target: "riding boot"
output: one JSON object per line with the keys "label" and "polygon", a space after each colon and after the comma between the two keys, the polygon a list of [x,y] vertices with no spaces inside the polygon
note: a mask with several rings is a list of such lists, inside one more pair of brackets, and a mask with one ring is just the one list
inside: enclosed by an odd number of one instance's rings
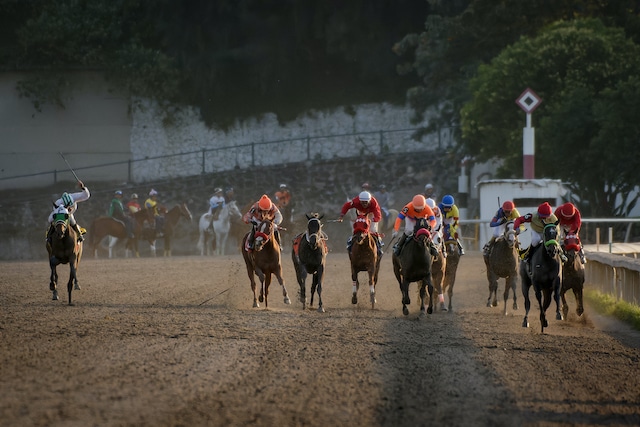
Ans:
{"label": "riding boot", "polygon": [[382,247],[385,244],[382,242],[382,238],[379,236],[375,236],[376,245],[378,250],[378,255],[380,256],[383,254]]}
{"label": "riding boot", "polygon": [[278,228],[276,227],[274,231],[274,236],[279,245],[281,251],[284,249],[282,243],[281,244],[280,232]]}
{"label": "riding boot", "polygon": [[490,240],[483,246],[483,256],[488,256],[491,250],[492,246],[495,241],[496,237],[494,236],[492,236]]}
{"label": "riding boot", "polygon": [[462,246],[461,242],[458,240],[457,242],[459,253],[460,256],[465,255],[465,252],[463,247]]}
{"label": "riding boot", "polygon": [[531,246],[526,247],[528,248],[521,250],[520,248],[519,251],[519,256],[522,261],[528,260],[529,251]]}
{"label": "riding boot", "polygon": [[583,251],[583,248],[581,247],[578,253],[582,264],[584,265],[587,262]]}
{"label": "riding boot", "polygon": [[398,257],[403,247],[407,240],[408,240],[409,236],[405,234],[403,234],[399,241],[394,245],[393,250],[394,254]]}
{"label": "riding boot", "polygon": [[435,258],[436,257],[438,257],[439,252],[437,247],[433,241],[431,240],[429,240],[430,250],[431,255]]}
{"label": "riding boot", "polygon": [[77,241],[79,242],[83,242],[84,240],[81,230],[78,224],[76,223],[73,227],[73,228],[77,235]]}

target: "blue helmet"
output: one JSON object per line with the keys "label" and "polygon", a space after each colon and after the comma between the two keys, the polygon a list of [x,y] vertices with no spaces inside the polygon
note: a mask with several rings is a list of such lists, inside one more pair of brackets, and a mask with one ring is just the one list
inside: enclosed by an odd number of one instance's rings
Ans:
{"label": "blue helmet", "polygon": [[71,207],[74,203],[73,199],[70,194],[69,195],[66,191],[64,194],[63,192],[61,199],[63,203],[63,206],[67,208]]}
{"label": "blue helmet", "polygon": [[442,205],[449,208],[453,206],[454,202],[454,200],[453,196],[449,195],[445,195],[442,200]]}

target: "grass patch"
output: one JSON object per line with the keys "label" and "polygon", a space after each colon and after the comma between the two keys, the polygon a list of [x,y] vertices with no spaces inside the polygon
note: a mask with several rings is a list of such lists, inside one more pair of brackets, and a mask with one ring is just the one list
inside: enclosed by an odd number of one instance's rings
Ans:
{"label": "grass patch", "polygon": [[622,301],[616,301],[613,296],[593,290],[585,290],[584,297],[588,300],[598,313],[605,315],[614,317],[628,324],[634,329],[640,331],[640,308],[639,306]]}

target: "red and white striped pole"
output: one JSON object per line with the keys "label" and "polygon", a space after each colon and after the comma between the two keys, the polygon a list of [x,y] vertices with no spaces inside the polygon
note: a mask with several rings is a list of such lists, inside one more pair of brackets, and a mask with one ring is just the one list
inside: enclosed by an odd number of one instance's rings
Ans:
{"label": "red and white striped pole", "polygon": [[541,98],[528,87],[516,100],[516,103],[526,112],[526,127],[523,128],[523,173],[525,179],[535,179],[535,133],[534,129],[531,125],[532,119],[532,113],[542,102]]}

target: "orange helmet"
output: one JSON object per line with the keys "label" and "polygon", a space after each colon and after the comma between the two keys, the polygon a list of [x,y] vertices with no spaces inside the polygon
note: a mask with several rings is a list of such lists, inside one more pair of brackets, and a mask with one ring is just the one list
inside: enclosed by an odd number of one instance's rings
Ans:
{"label": "orange helmet", "polygon": [[426,200],[424,196],[420,194],[413,196],[412,202],[412,206],[413,205],[415,209],[424,209],[424,208],[426,204]]}
{"label": "orange helmet", "polygon": [[573,204],[569,202],[567,202],[561,206],[560,211],[561,215],[566,218],[572,218],[575,214],[575,208]]}
{"label": "orange helmet", "polygon": [[511,201],[505,201],[502,206],[503,211],[512,212],[515,207],[514,203]]}
{"label": "orange helmet", "polygon": [[545,218],[549,217],[552,213],[552,208],[548,202],[545,202],[539,206],[537,211],[540,218]]}
{"label": "orange helmet", "polygon": [[272,205],[272,203],[269,197],[265,194],[259,199],[258,205],[261,210],[267,210],[271,209]]}

